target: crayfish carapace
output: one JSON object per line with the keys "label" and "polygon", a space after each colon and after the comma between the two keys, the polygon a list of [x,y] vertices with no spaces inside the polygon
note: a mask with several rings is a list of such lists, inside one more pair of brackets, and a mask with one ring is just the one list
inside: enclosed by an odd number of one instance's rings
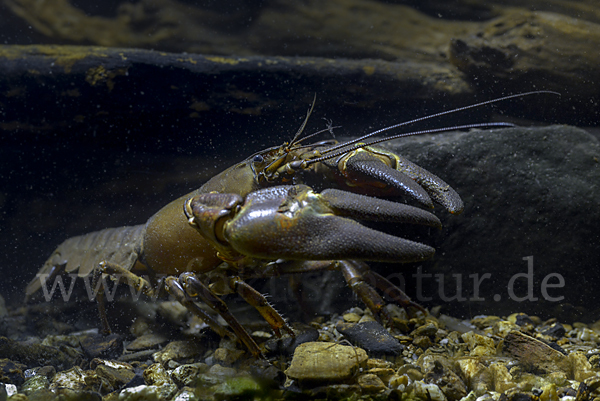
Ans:
{"label": "crayfish carapace", "polygon": [[[312,108],[294,138],[288,143],[259,152],[215,176],[198,189],[166,205],[142,225],[108,229],[68,239],[59,245],[26,289],[27,298],[36,292],[49,280],[61,273],[77,273],[79,277],[107,275],[116,280],[123,278],[131,286],[151,296],[161,289],[153,277],[165,276],[165,290],[221,335],[240,339],[255,356],[262,355],[258,345],[230,312],[219,296],[235,292],[258,310],[278,336],[283,329],[293,335],[292,329],[259,292],[243,280],[332,269],[340,270],[348,284],[374,314],[388,321],[384,301],[376,289],[386,294],[403,307],[421,308],[384,277],[370,270],[365,261],[411,262],[424,260],[434,255],[434,249],[426,245],[393,236],[361,225],[356,220],[406,223],[440,227],[439,218],[423,209],[378,198],[408,196],[429,209],[435,201],[454,214],[462,212],[463,204],[458,194],[440,178],[398,155],[374,145],[379,142],[410,135],[482,127],[500,127],[512,125],[505,123],[473,124],[400,134],[377,140],[369,139],[383,132],[426,119],[515,97],[522,97],[539,91],[509,96],[436,114],[385,128],[345,143],[326,141],[308,145],[303,144],[311,135],[300,138]],[[195,299],[204,302],[224,318],[230,329],[224,327],[197,305]],[[104,331],[109,332],[100,291],[98,297]]]}

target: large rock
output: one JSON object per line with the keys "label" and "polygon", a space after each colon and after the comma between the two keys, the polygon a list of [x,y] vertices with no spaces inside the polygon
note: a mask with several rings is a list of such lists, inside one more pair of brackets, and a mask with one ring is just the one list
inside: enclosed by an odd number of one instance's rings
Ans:
{"label": "large rock", "polygon": [[[568,304],[594,309],[600,277],[597,272],[600,249],[598,226],[600,219],[600,143],[595,137],[583,130],[567,126],[552,126],[537,128],[519,128],[438,135],[394,143],[393,149],[443,178],[459,192],[465,203],[464,214],[451,217],[441,209],[437,213],[444,222],[443,234],[436,237],[437,253],[433,263],[425,267],[423,273],[443,274],[444,295],[439,290],[440,284],[433,278],[423,278],[424,295],[465,312],[507,314],[511,311],[526,311],[543,314]],[[478,297],[474,293],[474,279],[471,274],[491,275],[481,282]],[[443,300],[457,295],[455,274],[462,278],[462,300]],[[407,291],[414,293],[415,278],[408,277],[413,271],[402,270],[407,278]],[[540,288],[546,279],[546,298]],[[533,281],[529,285],[527,276],[531,270]],[[565,284],[559,287],[549,287],[561,283],[560,275]],[[513,286],[510,292],[511,277]]]}

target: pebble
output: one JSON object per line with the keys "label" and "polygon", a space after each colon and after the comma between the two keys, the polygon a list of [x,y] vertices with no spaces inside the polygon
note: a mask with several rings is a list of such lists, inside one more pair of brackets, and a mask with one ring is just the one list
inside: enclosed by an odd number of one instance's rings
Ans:
{"label": "pebble", "polygon": [[352,324],[348,323],[339,323],[335,328],[346,337],[351,343],[355,344],[364,349],[371,354],[376,355],[400,355],[404,348],[400,342],[395,338],[379,323],[374,321]]}
{"label": "pebble", "polygon": [[21,387],[21,392],[27,395],[34,393],[39,391],[48,389],[49,385],[49,381],[48,378],[42,375],[36,375],[26,380]]}
{"label": "pebble", "polygon": [[193,386],[198,379],[200,374],[207,372],[209,369],[208,365],[201,363],[195,363],[191,364],[182,365],[176,368],[170,373],[171,377],[176,384],[180,387],[187,386]]}
{"label": "pebble", "polygon": [[424,325],[417,327],[410,335],[414,337],[424,336],[427,337],[434,336],[437,332],[438,328],[434,323],[430,322],[429,322]]}
{"label": "pebble", "polygon": [[234,364],[240,357],[246,353],[245,351],[239,349],[233,350],[225,348],[217,348],[214,353],[214,357],[215,361],[222,365],[230,366]]}
{"label": "pebble", "polygon": [[172,341],[165,348],[153,354],[152,356],[155,362],[165,364],[172,360],[182,360],[191,358],[199,355],[202,351],[201,346],[197,342],[191,341]]}
{"label": "pebble", "polygon": [[357,383],[363,391],[370,393],[378,393],[383,391],[387,389],[386,385],[384,383],[377,375],[373,374],[365,374],[358,377]]}
{"label": "pebble", "polygon": [[472,332],[462,334],[462,338],[469,346],[471,356],[491,356],[496,354],[496,348],[492,339]]}
{"label": "pebble", "polygon": [[566,333],[564,326],[559,323],[555,323],[550,326],[546,328],[541,331],[541,334],[551,337],[555,340],[562,338]]}
{"label": "pebble", "polygon": [[167,342],[168,342],[168,338],[160,334],[149,333],[151,334],[145,334],[138,337],[134,340],[129,343],[126,347],[127,351],[134,352],[154,348]]}
{"label": "pebble", "polygon": [[116,358],[122,354],[123,350],[123,336],[116,334],[112,334],[105,336],[97,334],[98,335],[92,335],[84,336],[80,341],[81,347],[88,357],[93,358],[102,357],[112,359]]}
{"label": "pebble", "polygon": [[85,381],[86,375],[82,369],[78,365],[68,370],[57,373],[50,384],[49,388],[53,390],[61,388],[64,388],[72,390],[82,390],[87,386]]}
{"label": "pebble", "polygon": [[101,379],[105,379],[112,388],[115,389],[121,388],[132,380],[136,374],[131,364],[98,359],[93,359],[89,366],[93,369],[96,376]]}
{"label": "pebble", "polygon": [[144,379],[147,384],[152,385],[160,386],[168,384],[172,384],[172,380],[168,373],[163,366],[159,363],[155,363],[150,366],[144,370],[143,375]]}
{"label": "pebble", "polygon": [[413,383],[415,395],[423,400],[434,401],[447,401],[447,398],[438,386],[434,384],[428,384],[418,381]]}

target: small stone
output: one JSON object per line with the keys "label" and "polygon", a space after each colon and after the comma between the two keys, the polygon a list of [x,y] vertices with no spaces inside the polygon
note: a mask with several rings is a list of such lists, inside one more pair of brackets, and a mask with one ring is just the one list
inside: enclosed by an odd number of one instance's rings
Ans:
{"label": "small stone", "polygon": [[400,355],[404,349],[400,342],[396,339],[379,323],[375,321],[354,324],[344,323],[339,323],[335,328],[342,334],[352,343],[357,345],[370,353],[377,355]]}
{"label": "small stone", "polygon": [[408,333],[410,330],[409,323],[408,325],[408,320],[404,319],[400,319],[395,317],[393,319],[393,323],[394,327],[401,331],[403,333]]}
{"label": "small stone", "polygon": [[515,331],[519,331],[520,327],[514,323],[504,320],[500,320],[493,326],[492,333],[502,337],[506,337],[510,332]]}
{"label": "small stone", "polygon": [[187,308],[177,301],[164,301],[158,303],[158,308],[157,310],[160,315],[169,321],[177,325],[182,325],[186,320],[188,312]]}
{"label": "small stone", "polygon": [[128,401],[169,400],[177,393],[177,387],[173,384],[159,386],[149,385],[143,385],[135,387],[126,388],[119,393],[119,401]]}
{"label": "small stone", "polygon": [[426,349],[432,346],[433,344],[430,338],[431,337],[423,336],[418,336],[413,339],[413,344],[418,347],[424,349]]}
{"label": "small stone", "polygon": [[246,352],[238,349],[232,350],[224,348],[217,348],[214,353],[214,357],[217,362],[223,365],[230,366],[238,360]]}
{"label": "small stone", "polygon": [[154,361],[165,365],[169,360],[183,360],[197,356],[202,352],[201,346],[195,342],[191,341],[174,341],[166,345],[165,348],[153,354]]}
{"label": "small stone", "polygon": [[150,333],[152,334],[145,334],[138,337],[127,345],[126,350],[133,352],[154,348],[169,341],[165,336],[158,334]]}
{"label": "small stone", "polygon": [[419,368],[413,365],[407,364],[409,365],[404,365],[399,368],[397,372],[397,375],[404,375],[408,376],[411,380],[416,381],[421,380],[423,379],[423,375]]}
{"label": "small stone", "polygon": [[446,357],[440,355],[430,354],[425,354],[421,356],[417,362],[422,368],[425,373],[424,380],[428,383],[436,384],[439,387],[449,400],[454,401],[461,399],[467,395],[467,387],[461,378],[454,372],[453,367]]}
{"label": "small stone", "polygon": [[107,336],[99,335],[89,335],[81,338],[80,343],[83,350],[90,358],[104,357],[110,359],[116,358],[122,354],[123,350],[123,337],[117,334],[111,334]]}
{"label": "small stone", "polygon": [[42,375],[35,375],[25,381],[21,387],[21,392],[25,394],[25,395],[29,395],[35,392],[48,389],[49,385],[49,381],[48,378]]}
{"label": "small stone", "polygon": [[155,363],[150,366],[144,370],[143,375],[144,379],[148,385],[153,385],[160,386],[168,384],[172,384],[172,381],[169,375],[160,363]]}
{"label": "small stone", "polygon": [[458,360],[457,363],[466,382],[470,384],[470,388],[477,396],[481,396],[487,391],[493,389],[493,379],[486,366],[481,363],[481,358],[470,357],[468,358],[463,358]]}
{"label": "small stone", "polygon": [[218,364],[216,364],[211,367],[210,368],[208,373],[212,375],[221,377],[225,379],[226,378],[235,376],[238,373],[235,369],[227,367],[222,366]]}
{"label": "small stone", "polygon": [[354,375],[358,368],[365,364],[368,358],[366,352],[360,348],[345,346],[332,343],[310,342],[299,345],[296,350],[289,368],[284,372],[288,377],[302,381],[330,381],[334,382],[348,379]]}
{"label": "small stone", "polygon": [[594,391],[600,388],[600,376],[592,376],[584,381],[584,382],[586,385],[590,390],[590,391]]}
{"label": "small stone", "polygon": [[174,397],[171,401],[193,401],[197,400],[196,393],[194,389],[190,387],[184,387],[179,390],[179,391]]}
{"label": "small stone", "polygon": [[411,336],[416,337],[421,336],[425,336],[429,337],[434,336],[437,332],[438,328],[434,323],[430,322],[426,324],[418,327],[411,333]]}
{"label": "small stone", "polygon": [[386,387],[382,380],[375,374],[365,374],[359,376],[357,382],[363,391],[370,393],[378,393],[386,390]]}
{"label": "small stone", "polygon": [[389,380],[389,386],[394,389],[404,390],[405,388],[409,383],[410,378],[406,375],[405,374],[401,375],[393,375]]}
{"label": "small stone", "polygon": [[561,338],[565,336],[566,332],[564,326],[559,323],[555,323],[553,324],[542,331],[541,334],[552,337],[556,340]]}
{"label": "small stone", "polygon": [[182,365],[174,369],[171,373],[171,377],[176,384],[180,387],[187,386],[193,386],[198,379],[200,374],[207,372],[209,369],[208,365],[201,363],[197,363],[191,364]]}
{"label": "small stone", "polygon": [[373,358],[369,358],[367,362],[367,366],[369,369],[378,368],[384,369],[387,368],[391,368],[393,367],[393,363],[389,361],[383,359]]}
{"label": "small stone", "polygon": [[472,332],[462,334],[462,338],[469,346],[471,356],[491,356],[496,354],[496,348],[492,339]]}
{"label": "small stone", "polygon": [[447,398],[438,386],[434,384],[426,384],[420,381],[417,381],[413,383],[416,396],[424,400],[439,401],[447,401]]}
{"label": "small stone", "polygon": [[198,377],[198,383],[199,383],[205,386],[215,385],[223,382],[230,378],[237,376],[237,372],[234,368],[224,367],[218,364],[214,364],[216,365],[211,366],[208,372],[199,374]]}
{"label": "small stone", "polygon": [[27,396],[23,394],[19,394],[16,385],[12,384],[4,383],[0,383],[0,396],[3,401],[9,396],[11,400],[20,401],[27,401]]}
{"label": "small stone", "polygon": [[531,325],[535,325],[532,319],[527,315],[523,313],[514,313],[506,317],[508,321],[515,324],[519,326]]}
{"label": "small stone", "polygon": [[343,315],[343,318],[346,322],[351,323],[357,323],[361,318],[361,316],[355,313],[347,313]]}
{"label": "small stone", "polygon": [[367,370],[367,373],[371,374],[375,374],[377,376],[386,384],[395,373],[395,370],[391,368],[373,368]]}
{"label": "small stone", "polygon": [[517,386],[512,376],[505,365],[501,363],[495,363],[489,365],[488,369],[493,379],[493,390],[497,392],[502,393],[508,390]]}
{"label": "small stone", "polygon": [[576,381],[581,382],[595,375],[595,373],[591,365],[584,354],[582,352],[576,351],[569,354],[567,358],[572,371],[572,378]]}
{"label": "small stone", "polygon": [[478,316],[472,319],[471,318],[471,323],[479,329],[482,330],[486,328],[492,327],[498,322],[502,320],[500,317],[491,315],[493,316]]}
{"label": "small stone", "polygon": [[90,365],[97,377],[105,379],[113,388],[121,388],[128,383],[134,378],[135,374],[133,367],[127,363],[108,361],[109,360],[93,359]]}
{"label": "small stone", "polygon": [[568,378],[565,372],[562,372],[558,371],[560,372],[555,372],[549,373],[546,377],[547,381],[554,384],[557,386],[566,386],[568,381]]}
{"label": "small stone", "polygon": [[544,385],[541,389],[541,394],[539,397],[539,401],[558,401],[559,399],[557,391],[556,385],[552,383],[551,383]]}
{"label": "small stone", "polygon": [[596,343],[600,341],[600,337],[592,330],[586,327],[582,328],[580,332],[578,333],[577,338],[583,341],[590,341]]}
{"label": "small stone", "polygon": [[65,388],[73,390],[82,390],[86,387],[86,383],[85,379],[87,375],[82,370],[78,365],[66,371],[59,372],[55,375],[49,387],[52,391],[53,390],[61,388]]}
{"label": "small stone", "polygon": [[376,321],[376,319],[370,314],[364,314],[361,318],[358,323],[362,323]]}
{"label": "small stone", "polygon": [[[460,400],[458,401],[476,401],[478,398],[476,394],[472,391]],[[482,399],[481,401],[483,401]]]}

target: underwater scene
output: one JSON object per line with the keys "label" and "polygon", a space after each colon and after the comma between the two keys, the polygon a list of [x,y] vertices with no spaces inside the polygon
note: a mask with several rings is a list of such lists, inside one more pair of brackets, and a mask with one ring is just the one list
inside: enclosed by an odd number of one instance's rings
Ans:
{"label": "underwater scene", "polygon": [[594,0],[429,0],[229,1],[155,0],[0,0],[0,400],[363,400],[446,401],[600,401],[600,68],[600,3]]}

